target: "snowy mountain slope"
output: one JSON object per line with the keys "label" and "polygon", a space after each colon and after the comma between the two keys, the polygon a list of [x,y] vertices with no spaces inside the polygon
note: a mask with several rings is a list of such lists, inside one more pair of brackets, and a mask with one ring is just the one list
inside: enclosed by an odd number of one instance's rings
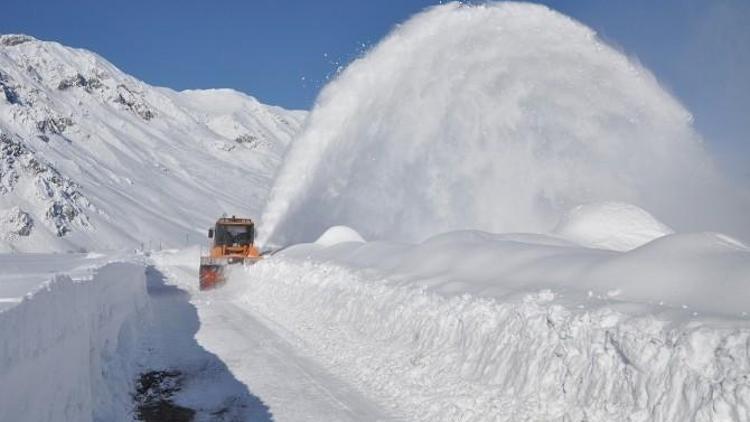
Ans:
{"label": "snowy mountain slope", "polygon": [[0,40],[0,251],[59,251],[137,246],[182,245],[203,238],[203,229],[222,213],[257,216],[282,153],[305,117],[305,113],[263,105],[250,96],[231,90],[175,91],[146,84],[126,74],[96,54],[21,35],[1,35]]}

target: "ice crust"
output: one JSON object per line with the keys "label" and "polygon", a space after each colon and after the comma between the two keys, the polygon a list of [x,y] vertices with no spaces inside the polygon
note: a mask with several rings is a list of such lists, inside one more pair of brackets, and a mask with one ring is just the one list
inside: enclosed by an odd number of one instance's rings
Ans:
{"label": "ice crust", "polygon": [[677,231],[713,230],[748,236],[748,226],[734,195],[724,187],[692,126],[692,117],[642,66],[600,40],[591,29],[543,6],[508,2],[468,5],[453,2],[429,9],[399,26],[361,58],[353,62],[322,90],[303,130],[289,150],[278,175],[262,220],[261,240],[281,244],[312,240],[326,228],[339,223],[352,227],[368,239],[420,241],[434,234],[461,229],[476,229],[493,232],[548,232],[568,210],[582,203],[609,201],[632,203],[651,212]]}

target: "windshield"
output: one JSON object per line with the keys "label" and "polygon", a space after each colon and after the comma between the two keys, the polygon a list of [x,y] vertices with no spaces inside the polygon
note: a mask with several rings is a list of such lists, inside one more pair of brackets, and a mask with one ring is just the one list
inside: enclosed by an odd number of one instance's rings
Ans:
{"label": "windshield", "polygon": [[252,225],[248,226],[244,225],[217,225],[215,235],[215,245],[229,245],[238,244],[245,245],[253,243],[254,233],[254,228]]}

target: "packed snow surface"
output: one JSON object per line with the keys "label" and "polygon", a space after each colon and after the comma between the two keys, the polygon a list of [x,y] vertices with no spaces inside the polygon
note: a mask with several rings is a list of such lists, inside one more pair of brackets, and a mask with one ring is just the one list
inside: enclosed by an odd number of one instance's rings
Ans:
{"label": "packed snow surface", "polygon": [[229,278],[230,287],[245,307],[296,338],[299,347],[404,420],[457,421],[585,420],[594,422],[625,421],[750,421],[750,248],[726,236],[709,233],[666,235],[628,253],[585,248],[558,238],[540,235],[450,232],[415,245],[385,242],[295,245]]}
{"label": "packed snow surface", "polygon": [[565,215],[554,230],[555,234],[584,246],[622,251],[630,250],[643,245],[657,238],[674,233],[672,229],[659,221],[645,210],[630,204],[610,202],[578,205]]}
{"label": "packed snow surface", "polygon": [[582,203],[613,201],[631,203],[648,210],[679,231],[712,230],[748,235],[746,219],[718,177],[692,125],[691,115],[640,65],[601,41],[591,29],[544,6],[505,2],[466,6],[455,2],[429,9],[399,26],[361,59],[355,61],[322,91],[304,129],[286,155],[263,216],[262,237],[280,245],[312,240],[327,227],[340,223],[358,230],[365,238],[418,241],[435,234],[458,229],[477,229],[493,232],[549,232],[566,211]]}

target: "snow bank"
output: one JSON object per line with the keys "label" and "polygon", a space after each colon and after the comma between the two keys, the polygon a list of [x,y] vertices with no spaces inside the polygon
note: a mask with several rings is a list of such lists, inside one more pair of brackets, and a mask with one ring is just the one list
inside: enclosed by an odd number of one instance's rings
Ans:
{"label": "snow bank", "polygon": [[627,251],[643,245],[657,238],[674,233],[672,229],[659,221],[646,211],[634,205],[614,202],[606,202],[580,205],[573,209],[561,219],[553,233],[567,239],[584,246],[622,251]]}
{"label": "snow bank", "polygon": [[90,280],[73,280],[66,276],[59,276],[12,308],[0,313],[0,421],[102,421],[131,420],[132,399],[129,395],[136,372],[133,366],[137,350],[137,340],[143,312],[147,305],[144,270],[141,265],[122,263],[111,263],[97,270]]}
{"label": "snow bank", "polygon": [[245,270],[244,279],[231,283],[247,306],[295,335],[299,344],[330,366],[338,375],[376,397],[409,420],[496,421],[540,420],[637,421],[750,421],[750,288],[750,249],[724,236],[708,233],[666,236],[627,253],[583,248],[549,236],[517,234],[499,235],[480,232],[455,232],[438,236],[418,245],[378,242],[321,247],[317,245],[297,245]]}
{"label": "snow bank", "polygon": [[419,241],[437,233],[466,228],[497,232],[548,232],[568,209],[580,203],[611,201],[631,202],[653,212],[677,230],[715,230],[747,234],[746,214],[732,213],[731,197],[721,185],[691,123],[691,115],[663,89],[647,70],[598,39],[591,29],[540,5],[499,2],[479,5],[446,4],[432,8],[401,25],[362,58],[354,62],[322,91],[303,131],[291,146],[276,180],[262,220],[261,243],[288,244],[312,240],[333,223],[353,227],[368,239]]}

